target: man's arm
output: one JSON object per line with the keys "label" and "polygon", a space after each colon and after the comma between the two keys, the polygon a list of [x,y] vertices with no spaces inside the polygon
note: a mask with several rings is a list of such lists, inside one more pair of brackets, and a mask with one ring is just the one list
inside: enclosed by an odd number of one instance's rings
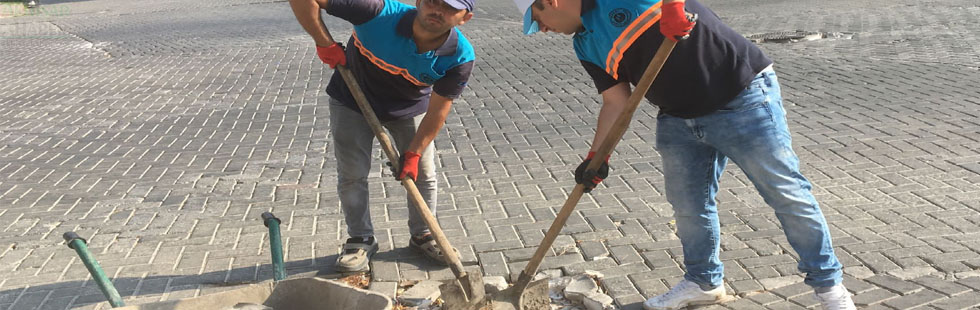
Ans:
{"label": "man's arm", "polygon": [[595,152],[599,147],[617,119],[626,107],[629,98],[631,94],[631,90],[627,82],[621,82],[607,89],[602,92],[602,98],[603,102],[600,110],[595,134],[590,151]]}
{"label": "man's arm", "polygon": [[327,29],[321,18],[321,9],[327,8],[329,0],[288,0],[297,20],[308,34],[314,39],[316,45],[325,47],[336,43],[327,36]]}
{"label": "man's arm", "polygon": [[[460,93],[468,78],[472,62],[462,65],[451,70],[452,74],[446,74],[455,78],[445,78],[438,80],[430,96],[428,109],[426,114],[422,119],[408,148],[402,154],[400,159],[401,163],[397,171],[393,171],[397,180],[402,180],[407,177],[415,180],[418,173],[418,162],[422,153],[436,137],[443,126],[452,106],[453,98]],[[449,91],[446,96],[440,95],[440,91]],[[455,84],[455,87],[445,86],[448,84]],[[447,97],[449,94],[456,94],[452,97]],[[467,72],[461,75],[463,71]]]}
{"label": "man's arm", "polygon": [[460,96],[463,91],[471,73],[474,65],[473,60],[459,65],[447,71],[446,75],[440,79],[433,85],[426,116],[423,117],[415,136],[407,151],[418,153],[420,154],[437,135],[439,131],[444,124],[452,105],[454,98]]}
{"label": "man's arm", "polygon": [[423,118],[409,147],[406,151],[420,154],[435,138],[444,124],[447,117],[451,109],[453,99],[445,97],[433,92],[431,95],[428,109],[426,114]]}

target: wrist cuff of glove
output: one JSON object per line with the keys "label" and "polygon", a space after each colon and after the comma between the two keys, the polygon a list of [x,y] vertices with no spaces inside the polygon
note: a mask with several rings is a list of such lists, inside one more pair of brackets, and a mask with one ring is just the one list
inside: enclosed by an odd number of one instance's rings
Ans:
{"label": "wrist cuff of glove", "polygon": [[[592,151],[590,151],[587,155],[586,159],[589,160],[590,160],[595,157],[596,152]],[[608,161],[611,156],[612,155],[607,155],[605,159],[606,162],[608,162]]]}
{"label": "wrist cuff of glove", "polygon": [[418,153],[413,152],[409,151],[406,151],[403,155],[404,159],[407,160],[416,160],[416,161],[422,156]]}
{"label": "wrist cuff of glove", "polygon": [[663,16],[671,15],[674,16],[686,16],[685,7],[685,2],[681,1],[672,2],[666,3],[662,5]]}

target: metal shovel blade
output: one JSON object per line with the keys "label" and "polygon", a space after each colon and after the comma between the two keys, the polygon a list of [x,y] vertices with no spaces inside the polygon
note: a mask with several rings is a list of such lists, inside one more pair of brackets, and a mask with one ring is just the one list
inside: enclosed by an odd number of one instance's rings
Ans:
{"label": "metal shovel blade", "polygon": [[467,272],[466,275],[456,279],[447,280],[440,286],[441,296],[445,305],[444,309],[450,309],[473,310],[484,309],[487,303],[486,299],[485,290],[482,274],[478,272]]}
{"label": "metal shovel blade", "polygon": [[550,303],[548,279],[542,279],[530,282],[526,287],[513,286],[493,295],[490,303],[491,307],[488,309],[497,310],[550,310]]}

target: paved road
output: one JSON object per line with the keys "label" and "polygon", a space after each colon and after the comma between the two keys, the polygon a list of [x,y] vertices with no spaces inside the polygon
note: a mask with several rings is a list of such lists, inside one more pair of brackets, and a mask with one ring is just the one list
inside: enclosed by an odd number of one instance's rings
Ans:
{"label": "paved road", "polygon": [[[331,71],[315,60],[312,45],[283,1],[249,0],[188,1],[49,1],[38,11],[27,12],[6,1],[0,7],[0,176],[0,309],[108,309],[78,258],[60,241],[62,232],[75,231],[84,236],[129,304],[200,295],[271,278],[265,231],[258,214],[270,210],[283,218],[289,271],[293,276],[329,275],[345,232],[337,200],[324,84]],[[745,34],[800,30],[852,35],[791,44],[759,43],[774,60],[783,86],[795,147],[832,227],[836,249],[845,266],[846,283],[864,309],[968,309],[980,306],[980,81],[980,4],[973,0],[863,1],[705,0],[736,29]],[[581,159],[591,138],[599,99],[571,52],[569,38],[553,35],[520,36],[510,0],[484,0],[464,32],[476,45],[479,61],[467,93],[456,105],[437,143],[441,186],[439,219],[469,266],[491,276],[516,273],[524,266],[571,187],[570,171]],[[664,198],[660,159],[652,145],[656,108],[643,106],[612,159],[613,171],[605,186],[583,200],[542,267],[572,273],[590,269],[605,273],[604,287],[623,309],[639,309],[643,299],[663,292],[681,276],[679,243],[673,233],[670,208]],[[816,305],[796,268],[796,259],[772,213],[735,166],[725,174],[720,198],[727,285],[739,300],[705,309],[801,309]],[[374,290],[392,293],[398,279],[442,279],[452,276],[447,269],[428,264],[408,249],[404,193],[385,171],[379,151],[372,179],[372,213],[383,248],[373,266]],[[327,24],[338,37],[349,36],[350,26],[329,18]]]}

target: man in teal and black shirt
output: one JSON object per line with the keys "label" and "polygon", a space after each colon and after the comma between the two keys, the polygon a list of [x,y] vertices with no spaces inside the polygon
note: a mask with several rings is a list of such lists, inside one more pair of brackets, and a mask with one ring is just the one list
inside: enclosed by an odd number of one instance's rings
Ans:
{"label": "man in teal and black shirt", "polygon": [[[720,260],[720,229],[716,200],[719,179],[729,159],[742,169],[776,213],[789,242],[800,258],[798,268],[806,274],[805,283],[813,287],[824,309],[855,309],[850,295],[842,284],[841,266],[833,250],[828,225],[811,191],[811,183],[800,174],[798,158],[792,149],[778,82],[770,59],[757,47],[723,23],[716,14],[695,0],[555,0],[514,0],[524,16],[524,32],[551,31],[572,35],[575,52],[603,99],[592,149],[597,148],[625,107],[633,86],[638,82],[662,42],[690,35],[688,39],[678,43],[645,97],[660,109],[657,119],[656,147],[663,160],[666,197],[673,207],[678,236],[682,244],[686,272],[683,280],[666,293],[649,299],[644,304],[645,309],[676,309],[695,304],[717,303],[726,299],[723,283],[723,266]],[[608,173],[607,157],[598,171],[585,171],[595,152],[590,152],[574,173],[576,181],[591,191]],[[701,18],[695,23],[686,12],[697,14]]]}
{"label": "man in teal and black shirt", "polygon": [[[351,70],[377,116],[390,133],[402,157],[401,170],[394,173],[397,179],[412,178],[432,213],[436,214],[437,188],[434,159],[434,140],[445,121],[454,99],[460,96],[468,81],[476,57],[469,41],[455,28],[472,18],[474,0],[417,0],[415,7],[392,0],[289,0],[299,22],[314,40],[319,58],[329,66],[345,65]],[[338,192],[349,236],[337,261],[337,268],[343,271],[359,271],[367,269],[370,257],[378,250],[370,215],[367,177],[371,166],[371,151],[374,135],[339,73],[335,72],[326,90],[330,98],[330,120],[338,173]],[[444,262],[442,252],[436,245],[425,223],[414,207],[409,207],[410,246],[439,262]],[[340,44],[329,39],[320,13],[320,9],[354,24],[354,31],[345,48]]]}

